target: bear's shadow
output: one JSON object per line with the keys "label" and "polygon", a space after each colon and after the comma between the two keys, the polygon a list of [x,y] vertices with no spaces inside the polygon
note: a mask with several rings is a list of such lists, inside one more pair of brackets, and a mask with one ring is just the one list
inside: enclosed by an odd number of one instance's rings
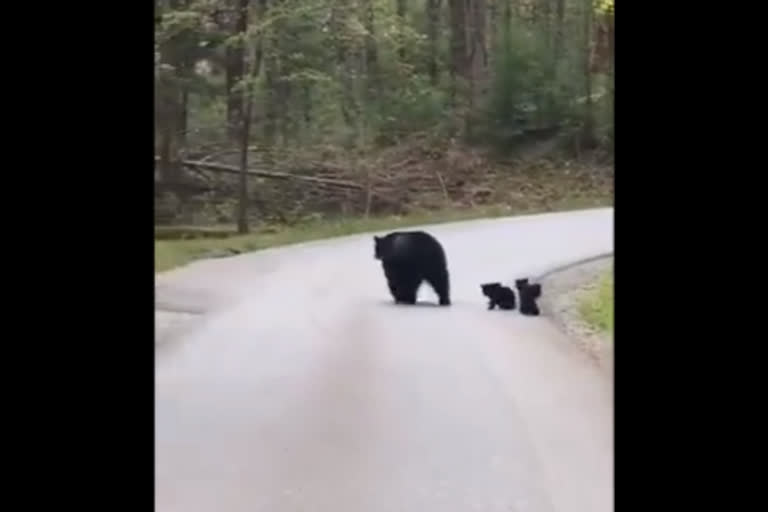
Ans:
{"label": "bear's shadow", "polygon": [[444,306],[439,306],[439,304],[433,302],[423,301],[418,301],[414,304],[398,304],[391,300],[379,300],[379,304],[392,307],[401,308],[425,307],[434,308],[444,308]]}

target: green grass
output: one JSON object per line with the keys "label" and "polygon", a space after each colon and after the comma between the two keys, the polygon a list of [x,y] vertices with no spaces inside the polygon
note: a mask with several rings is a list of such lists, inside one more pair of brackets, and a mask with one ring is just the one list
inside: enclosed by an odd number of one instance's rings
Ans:
{"label": "green grass", "polygon": [[[184,265],[204,257],[212,251],[234,249],[240,252],[247,252],[290,244],[372,231],[386,230],[417,225],[507,216],[519,214],[534,213],[606,206],[610,203],[592,199],[593,200],[564,200],[545,208],[533,208],[525,210],[513,210],[506,205],[485,207],[463,210],[448,210],[413,213],[406,216],[396,216],[323,220],[312,221],[293,226],[271,226],[263,227],[247,235],[218,238],[203,235],[199,238],[173,240],[155,239],[155,272],[161,272]],[[160,236],[161,227],[155,231]],[[210,230],[204,230],[210,235]]]}
{"label": "green grass", "polygon": [[614,275],[612,270],[603,275],[597,284],[597,287],[586,294],[580,304],[580,312],[585,321],[592,326],[602,332],[613,335],[614,321]]}

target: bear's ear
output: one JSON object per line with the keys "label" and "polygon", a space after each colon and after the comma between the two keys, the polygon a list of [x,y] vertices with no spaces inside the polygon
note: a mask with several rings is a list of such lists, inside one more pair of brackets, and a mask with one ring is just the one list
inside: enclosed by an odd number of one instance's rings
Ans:
{"label": "bear's ear", "polygon": [[378,243],[381,239],[381,238],[375,235],[373,237],[375,243]]}

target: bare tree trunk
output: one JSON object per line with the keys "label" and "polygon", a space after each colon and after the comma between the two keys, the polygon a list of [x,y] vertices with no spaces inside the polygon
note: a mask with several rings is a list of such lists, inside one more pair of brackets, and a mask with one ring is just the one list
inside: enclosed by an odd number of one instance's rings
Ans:
{"label": "bare tree trunk", "polygon": [[367,33],[365,37],[365,47],[366,89],[365,97],[367,102],[375,97],[378,90],[378,79],[379,75],[378,64],[378,52],[375,35],[375,15],[373,7],[373,0],[361,0],[362,14],[364,27]]}
{"label": "bare tree trunk", "polygon": [[180,147],[185,149],[187,140],[188,119],[189,90],[187,84],[182,84],[181,96],[178,115],[179,116],[178,123],[178,138]]}
{"label": "bare tree trunk", "polygon": [[[279,92],[277,89],[277,38],[275,33],[276,29],[273,25],[265,30],[264,36],[266,48],[264,58],[265,85],[264,104],[265,120],[263,130],[264,139],[265,143],[269,148],[268,154],[271,154],[272,146],[274,145],[277,132]],[[259,0],[264,12],[268,7],[268,0]]]}
{"label": "bare tree trunk", "polygon": [[584,45],[583,58],[584,85],[586,98],[584,110],[584,115],[582,145],[587,148],[593,147],[595,142],[594,123],[594,113],[592,97],[591,49],[592,43],[592,21],[594,9],[592,0],[583,0],[584,11],[583,28]]}
{"label": "bare tree trunk", "polygon": [[[180,48],[178,76],[181,78],[180,93],[180,100],[178,106],[177,135],[179,147],[186,148],[188,121],[189,83],[192,73],[193,60],[190,55],[194,50],[188,47]],[[186,9],[189,5],[189,0],[181,0],[181,6]]]}
{"label": "bare tree trunk", "polygon": [[427,0],[426,5],[428,48],[428,71],[431,83],[435,87],[438,83],[439,78],[438,67],[438,31],[440,23],[440,14],[441,0]]}
{"label": "bare tree trunk", "polygon": [[482,104],[488,90],[488,53],[486,45],[486,24],[487,17],[486,0],[470,0],[468,16],[469,54],[468,62],[469,95],[469,111],[466,117],[466,132],[469,137],[473,137],[473,119],[477,113],[476,108]]}
{"label": "bare tree trunk", "polygon": [[467,42],[466,19],[466,7],[465,0],[449,0],[449,7],[451,35],[450,46],[451,52],[450,71],[452,80],[451,95],[454,103],[457,99],[458,85],[459,79],[467,77]]}
{"label": "bare tree trunk", "polygon": [[614,43],[615,29],[614,14],[611,12],[608,17],[608,35],[609,57],[609,80],[611,107],[611,118],[612,122],[615,115],[615,70],[614,66],[615,64]]}
{"label": "bare tree trunk", "polygon": [[495,52],[493,51],[496,47],[498,41],[499,23],[499,4],[500,0],[488,0],[489,21],[488,40],[489,56],[492,61],[495,57]]}
{"label": "bare tree trunk", "polygon": [[377,81],[379,74],[379,52],[376,43],[376,17],[373,8],[373,0],[361,0],[361,4],[363,12],[363,25],[367,33],[365,37],[365,51],[366,67],[368,70],[368,89],[376,89]]}
{"label": "bare tree trunk", "polygon": [[362,0],[363,4],[363,8],[364,26],[367,32],[366,39],[366,52],[367,64],[370,73],[374,67],[378,65],[378,55],[375,34],[375,15],[373,7],[373,0]]}
{"label": "bare tree trunk", "polygon": [[564,32],[565,4],[565,0],[556,0],[556,15],[554,36],[553,49],[553,54],[556,67],[562,57],[563,52]]}
{"label": "bare tree trunk", "polygon": [[[158,90],[158,105],[157,109],[160,138],[160,155],[159,169],[162,180],[169,182],[177,181],[180,170],[178,163],[178,129],[180,105],[180,96],[178,84],[178,80],[183,59],[183,48],[181,42],[177,37],[173,37],[160,47],[161,61],[173,67],[173,75],[160,78]],[[172,10],[179,10],[182,6],[181,0],[169,0],[168,7]]]}
{"label": "bare tree trunk", "polygon": [[502,16],[504,48],[507,50],[510,43],[511,31],[512,7],[512,0],[504,0],[504,4]]}
{"label": "bare tree trunk", "polygon": [[[242,99],[243,95],[241,91],[233,90],[234,87],[241,82],[244,71],[244,50],[242,42],[239,42],[227,45],[225,52],[227,100],[227,126],[228,136],[230,140],[234,141],[238,139],[239,129],[239,124],[242,119],[243,107]],[[229,25],[235,33],[241,33],[238,29],[241,21],[239,10],[240,0],[229,0],[230,14],[228,17]]]}
{"label": "bare tree trunk", "polygon": [[357,128],[356,124],[359,113],[359,106],[356,100],[355,85],[352,74],[357,65],[355,58],[353,46],[348,39],[338,35],[345,33],[350,13],[350,0],[334,0],[331,15],[331,31],[335,34],[334,41],[336,48],[336,63],[337,73],[342,86],[342,91],[340,109],[346,125],[353,130]]}
{"label": "bare tree trunk", "polygon": [[[401,27],[406,27],[406,0],[397,0],[396,9],[399,20]],[[406,54],[405,50],[405,46],[402,36],[399,42],[398,53],[400,60],[405,60]]]}
{"label": "bare tree trunk", "polygon": [[546,59],[548,59],[548,71],[546,79],[545,89],[543,92],[543,107],[540,111],[539,122],[545,126],[549,126],[552,119],[555,101],[554,94],[555,77],[556,73],[555,61],[553,49],[554,45],[553,41],[552,18],[552,0],[541,0],[542,29],[545,35],[545,39]]}
{"label": "bare tree trunk", "polygon": [[174,149],[174,138],[175,126],[174,117],[175,113],[174,109],[169,108],[169,100],[166,100],[166,104],[160,114],[161,119],[160,130],[160,155],[159,168],[161,179],[165,182],[172,182],[177,181],[177,174],[178,166],[175,165],[176,157]]}
{"label": "bare tree trunk", "polygon": [[[245,234],[249,232],[248,217],[248,191],[247,187],[248,165],[248,146],[250,130],[252,107],[252,85],[250,79],[253,71],[249,75],[249,80],[244,84],[240,95],[242,108],[240,122],[240,160],[239,191],[237,215],[237,229],[239,234]],[[249,0],[238,0],[239,11],[237,15],[237,33],[246,35],[248,24],[248,18]],[[245,52],[246,42],[243,41],[240,54],[244,58],[239,69],[243,70],[245,66]],[[253,61],[250,66],[254,66]]]}

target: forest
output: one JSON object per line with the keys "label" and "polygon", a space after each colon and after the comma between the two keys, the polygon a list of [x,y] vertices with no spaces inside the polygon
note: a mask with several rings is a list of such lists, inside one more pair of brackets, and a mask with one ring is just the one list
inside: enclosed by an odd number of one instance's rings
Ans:
{"label": "forest", "polygon": [[424,212],[456,212],[497,206],[510,213],[613,204],[614,89],[614,5],[610,0],[155,0],[155,225],[160,226],[226,226],[242,234],[275,225],[295,225],[322,219],[417,215]]}

